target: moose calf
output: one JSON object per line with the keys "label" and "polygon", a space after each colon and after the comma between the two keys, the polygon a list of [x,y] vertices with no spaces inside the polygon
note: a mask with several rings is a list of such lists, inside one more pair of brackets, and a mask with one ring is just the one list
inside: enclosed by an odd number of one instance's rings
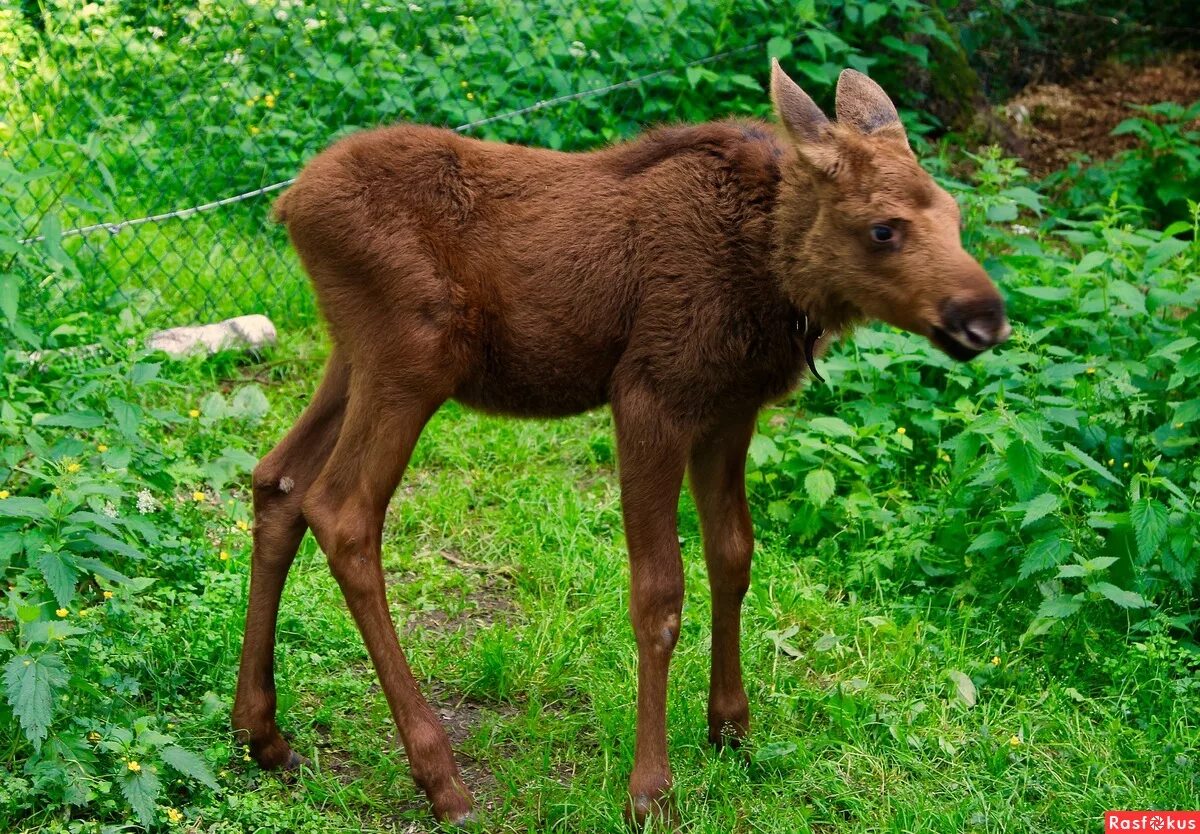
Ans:
{"label": "moose calf", "polygon": [[631,616],[638,651],[636,743],[628,806],[635,819],[671,811],[665,709],[668,667],[679,631],[684,582],[675,513],[685,471],[699,511],[712,596],[712,660],[707,732],[713,744],[736,743],[749,731],[749,712],[739,660],[740,607],[749,582],[753,537],[744,484],[744,462],[759,408],[789,392],[831,340],[875,318],[922,335],[951,357],[964,361],[1005,340],[1010,332],[1000,294],[978,263],[961,248],[957,203],[917,164],[894,106],[878,85],[852,69],[840,74],[834,122],[774,63],[771,94],[783,130],[753,120],[658,128],[633,141],[590,153],[566,153],[479,141],[440,129],[406,124],[352,135],[316,157],[275,207],[312,281],[335,344],[323,381],[298,423],[253,471],[254,546],[247,618],[233,721],[263,768],[294,767],[301,761],[277,730],[273,654],[280,590],[306,528],[313,530],[367,645],[418,783],[441,821],[467,820],[473,807],[444,730],[419,691],[398,641],[386,598],[380,551],[385,512],[425,423],[446,400],[512,416],[558,417],[612,404],[632,587]]}

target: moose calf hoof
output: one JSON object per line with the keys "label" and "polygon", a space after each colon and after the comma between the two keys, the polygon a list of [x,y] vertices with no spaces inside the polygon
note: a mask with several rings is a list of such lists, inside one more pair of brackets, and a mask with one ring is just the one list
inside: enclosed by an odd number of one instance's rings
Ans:
{"label": "moose calf hoof", "polygon": [[677,832],[680,828],[680,819],[672,797],[669,791],[629,794],[626,810],[626,818],[631,828],[637,832]]}
{"label": "moose calf hoof", "polygon": [[275,733],[263,740],[251,740],[249,747],[250,755],[263,770],[271,770],[294,771],[306,762],[288,744],[279,733]]}
{"label": "moose calf hoof", "polygon": [[709,715],[709,742],[719,750],[724,748],[738,749],[749,735],[749,711],[747,706],[743,708],[725,716]]}
{"label": "moose calf hoof", "polygon": [[450,825],[465,828],[471,828],[476,821],[476,817],[473,811],[473,802],[469,792],[462,784],[453,784],[442,790],[428,793],[433,812],[439,822]]}

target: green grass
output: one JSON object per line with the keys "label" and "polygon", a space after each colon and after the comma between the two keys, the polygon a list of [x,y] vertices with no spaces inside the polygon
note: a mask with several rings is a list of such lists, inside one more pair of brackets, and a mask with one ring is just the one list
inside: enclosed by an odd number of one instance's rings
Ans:
{"label": "green grass", "polygon": [[[1115,658],[1100,643],[1072,669],[1048,666],[1042,652],[1014,646],[1013,629],[998,612],[971,605],[930,603],[930,596],[881,583],[871,593],[847,591],[841,569],[800,546],[764,512],[767,486],[752,478],[752,505],[759,541],[745,619],[744,659],[755,727],[748,757],[712,751],[705,741],[709,609],[695,512],[686,496],[680,504],[688,588],[681,639],[673,664],[667,717],[677,796],[684,816],[696,832],[1100,831],[1099,815],[1108,808],[1196,807],[1200,802],[1194,757],[1197,733],[1194,708],[1169,697],[1171,668],[1150,644],[1123,647]],[[621,801],[632,758],[635,648],[626,610],[627,582],[609,417],[605,411],[556,422],[511,421],[472,414],[451,403],[430,422],[389,513],[384,550],[392,610],[417,677],[447,722],[489,831],[609,831],[621,829]],[[261,772],[235,752],[221,774],[223,793],[183,811],[214,830],[423,831],[434,825],[410,778],[372,668],[320,553],[308,537],[282,602],[278,672],[282,727],[314,765],[293,784]],[[209,681],[219,702],[193,747],[220,745],[233,686],[248,565],[248,536],[241,536],[223,580],[213,582],[170,627],[176,657],[156,659],[164,678]],[[320,349],[307,343],[270,393],[274,415],[255,440],[265,452],[316,383]],[[949,671],[961,670],[980,681],[977,704],[968,708],[957,695]],[[1080,676],[1112,683],[1109,698],[1079,694]],[[187,686],[154,711],[193,710]],[[1154,722],[1139,727],[1140,716],[1139,701],[1152,703]],[[229,519],[212,519],[213,532],[228,530]],[[244,518],[242,503],[227,511]],[[294,341],[279,352],[297,354]]]}

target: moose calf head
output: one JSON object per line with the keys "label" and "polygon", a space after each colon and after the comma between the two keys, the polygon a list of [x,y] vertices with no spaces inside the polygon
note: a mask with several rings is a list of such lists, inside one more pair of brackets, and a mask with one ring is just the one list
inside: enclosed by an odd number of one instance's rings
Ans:
{"label": "moose calf head", "polygon": [[816,193],[817,200],[797,200],[798,215],[787,224],[798,239],[779,241],[779,246],[796,248],[783,259],[789,264],[788,289],[803,309],[825,312],[827,320],[879,319],[925,337],[950,356],[963,362],[1006,340],[1011,331],[1000,294],[978,262],[963,250],[960,239],[961,217],[956,201],[921,168],[908,145],[906,133],[894,106],[879,85],[854,69],[843,70],[836,91],[836,122],[831,122],[814,102],[775,62],[772,67],[771,91],[775,108],[797,149],[795,169],[784,174],[793,187]]}

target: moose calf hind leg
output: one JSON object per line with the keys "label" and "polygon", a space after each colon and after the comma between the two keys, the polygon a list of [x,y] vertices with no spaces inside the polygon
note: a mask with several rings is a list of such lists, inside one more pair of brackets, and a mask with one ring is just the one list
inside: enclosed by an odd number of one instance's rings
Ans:
{"label": "moose calf hind leg", "polygon": [[440,402],[420,407],[380,408],[365,398],[360,401],[353,399],[338,444],[317,483],[304,500],[304,514],[328,560],[369,652],[406,751],[414,781],[426,792],[436,816],[444,822],[462,822],[470,816],[473,801],[461,778],[444,729],[421,694],[400,645],[388,606],[381,557],[382,530],[387,504],[405,468],[420,431]]}
{"label": "moose calf hind leg", "polygon": [[302,498],[315,479],[335,445],[344,412],[347,379],[346,366],[336,354],[330,359],[324,378],[308,408],[285,437],[254,469],[252,480],[254,517],[250,588],[236,696],[231,718],[234,730],[262,768],[296,768],[302,761],[283,738],[276,723],[276,692],[274,670],[275,634],[281,594],[286,578],[307,527],[301,509]]}

